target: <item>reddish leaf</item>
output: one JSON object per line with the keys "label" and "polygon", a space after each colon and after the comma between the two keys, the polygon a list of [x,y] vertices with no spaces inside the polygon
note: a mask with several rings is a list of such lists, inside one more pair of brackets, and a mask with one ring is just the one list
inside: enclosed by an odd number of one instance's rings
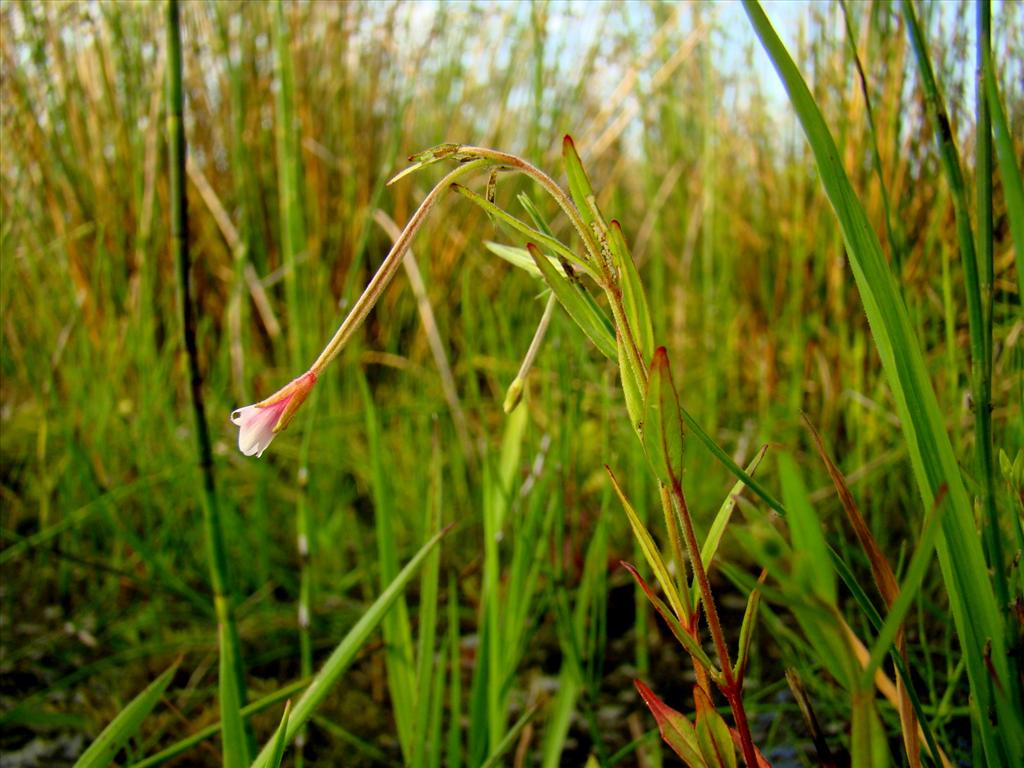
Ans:
{"label": "reddish leaf", "polygon": [[657,722],[662,738],[690,768],[705,768],[706,764],[701,755],[694,726],[685,716],[668,706],[638,678],[634,683],[638,691]]}

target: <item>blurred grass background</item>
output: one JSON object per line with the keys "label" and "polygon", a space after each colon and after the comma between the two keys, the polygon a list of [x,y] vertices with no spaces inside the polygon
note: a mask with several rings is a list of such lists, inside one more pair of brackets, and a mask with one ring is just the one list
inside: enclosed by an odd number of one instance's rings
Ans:
{"label": "blurred grass background", "polygon": [[[239,455],[228,413],[273,392],[309,364],[391,245],[373,215],[378,208],[403,225],[435,179],[429,172],[383,187],[409,154],[440,142],[466,142],[517,152],[556,175],[563,133],[573,133],[605,210],[621,222],[650,294],[657,337],[667,340],[685,407],[743,464],[766,441],[796,450],[833,543],[857,568],[867,568],[837,518],[838,504],[799,419],[803,411],[823,434],[880,542],[897,567],[922,518],[895,416],[843,253],[842,241],[802,136],[737,9],[703,4],[283,3],[202,2],[182,5],[190,241],[206,404],[250,694],[258,698],[310,672],[390,578],[389,545],[403,562],[431,532],[428,499],[442,522],[462,522],[443,544],[439,623],[451,663],[444,706],[470,761],[486,751],[451,713],[478,711],[472,682],[482,629],[481,594],[529,586],[502,636],[505,728],[532,706],[547,706],[565,656],[581,654],[580,695],[569,703],[567,765],[593,752],[604,761],[652,727],[629,683],[638,670],[660,680],[663,695],[685,691],[683,667],[616,562],[635,554],[602,468],[607,463],[626,475],[637,508],[652,491],[615,390],[615,372],[558,311],[529,382],[525,415],[509,420],[500,405],[544,309],[536,285],[485,250],[484,240],[507,239],[478,209],[451,196],[413,244],[459,399],[447,399],[411,290],[400,277],[291,427],[259,461]],[[0,674],[0,747],[26,764],[54,764],[74,753],[149,680],[184,652],[170,701],[125,756],[130,762],[216,720],[217,651],[167,221],[163,22],[159,4],[6,2],[0,8],[2,71],[0,438]],[[953,214],[901,19],[887,2],[848,5],[871,96],[889,216],[874,167],[861,87],[839,4],[773,9],[840,145],[844,163],[896,270],[967,477],[973,473],[966,320]],[[385,765],[400,760],[382,648],[371,644],[310,728],[308,762]],[[826,723],[842,717],[810,653],[781,612],[758,637],[747,694],[763,748],[776,760],[796,759],[807,742],[783,679],[783,663],[800,668]],[[995,188],[993,443],[1012,457],[1023,445],[1021,300],[1002,194]],[[923,685],[949,749],[964,748],[966,689],[936,570],[911,619]],[[973,145],[973,7],[965,2],[920,7],[969,180]],[[1020,4],[993,5],[995,62],[1014,138],[1024,135],[1024,28]],[[698,520],[709,521],[733,481],[699,445],[688,445],[686,491]],[[546,713],[516,737],[536,750],[553,715]],[[494,520],[507,520],[490,569],[483,531]],[[502,178],[497,200],[511,208],[524,182]],[[214,764],[218,754],[208,742],[178,764]],[[409,622],[421,625],[417,591],[408,594]],[[264,740],[277,719],[256,717],[255,728]],[[744,563],[743,552],[727,539],[726,556]],[[649,738],[642,759],[658,760]]]}

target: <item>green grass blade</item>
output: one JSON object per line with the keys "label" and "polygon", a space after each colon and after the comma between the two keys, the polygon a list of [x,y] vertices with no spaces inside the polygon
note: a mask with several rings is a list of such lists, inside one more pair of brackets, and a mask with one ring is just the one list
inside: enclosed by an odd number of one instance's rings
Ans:
{"label": "green grass blade", "polygon": [[[363,402],[370,458],[370,471],[374,503],[374,515],[381,588],[394,580],[399,570],[397,531],[397,508],[393,500],[392,478],[389,473],[387,458],[382,444],[380,420],[374,400],[364,376],[360,375],[358,380]],[[413,733],[416,694],[415,675],[415,653],[405,597],[399,594],[396,599],[396,607],[384,619],[383,631],[386,649],[386,672],[399,738],[403,753],[409,759],[412,755]]]}
{"label": "green grass blade", "polygon": [[875,672],[889,652],[905,616],[912,606],[930,563],[944,510],[942,499],[926,518],[916,548],[905,573],[897,598],[893,602],[882,626],[878,632],[870,656],[870,661],[864,671],[864,683],[869,686]]}
{"label": "green grass blade", "polygon": [[1024,297],[1024,188],[1018,159],[993,67],[989,67],[986,72],[985,80],[986,92],[991,114],[997,159],[1003,184],[1003,191],[1014,245],[1019,297]]}
{"label": "green grass blade", "polygon": [[546,713],[544,737],[541,748],[541,764],[543,768],[559,768],[563,763],[562,755],[575,709],[575,704],[582,688],[579,674],[570,661],[564,660],[558,680],[558,690]]}
{"label": "green grass blade", "polygon": [[190,392],[199,466],[202,478],[202,500],[204,528],[209,556],[210,576],[218,622],[221,658],[219,684],[221,718],[225,728],[224,761],[228,768],[242,767],[249,761],[248,736],[238,710],[245,704],[246,694],[243,661],[234,617],[233,600],[228,579],[227,554],[215,480],[212,446],[205,410],[197,340],[197,311],[192,293],[193,278],[189,247],[186,181],[186,148],[184,126],[183,62],[182,58],[179,3],[175,0],[167,2],[167,66],[166,95],[167,99],[168,177],[170,204],[171,245],[177,268],[177,290],[182,321],[182,335],[188,361]]}
{"label": "green grass blade", "polygon": [[[409,561],[336,647],[296,704],[287,724],[285,740],[289,744],[302,726],[306,724],[362,648],[371,634],[395,604],[428,556],[438,544],[448,528],[433,535]],[[254,763],[254,768],[268,768],[274,744],[266,744]]]}
{"label": "green grass blade", "polygon": [[[951,125],[931,63],[923,33],[911,0],[903,0],[903,13],[922,77],[929,117],[935,131],[940,157],[953,200],[957,236],[963,269],[970,342],[970,365],[975,433],[975,452],[984,522],[982,526],[990,565],[993,569],[995,592],[998,603],[1005,605],[1008,601],[1008,587],[1005,574],[1001,532],[995,502],[991,423],[991,326],[987,318],[991,313],[991,278],[987,290],[983,282],[986,271],[991,274],[991,247],[988,248],[989,266],[980,266],[968,208],[967,191]],[[988,127],[979,125],[979,129],[988,132]],[[988,229],[991,224],[991,210],[989,210]],[[982,142],[988,142],[987,134]]]}
{"label": "green grass blade", "polygon": [[552,239],[557,239],[551,228],[540,212],[531,198],[525,193],[521,193],[517,196],[517,200],[527,213],[534,225],[536,229]]}
{"label": "green grass blade", "polygon": [[[839,153],[820,111],[794,63],[758,3],[748,0],[743,5],[785,86],[817,160],[822,182],[841,226],[850,263],[903,428],[913,471],[924,506],[930,509],[943,488],[948,488],[950,507],[944,516],[938,556],[973,691],[975,712],[990,765],[1024,764],[1024,728],[1019,710],[1011,700],[996,694],[993,676],[1004,686],[1010,685],[1002,621],[987,573],[987,566],[976,532],[972,509],[915,333],[875,234],[841,164]],[[983,726],[980,714],[994,708],[1002,725],[998,732]]]}
{"label": "green grass blade", "polygon": [[157,704],[171,680],[180,662],[176,662],[131,701],[99,735],[75,763],[75,768],[104,768],[111,764],[118,751],[139,729],[142,723]]}
{"label": "green grass blade", "polygon": [[[712,561],[716,554],[722,538],[745,484],[740,480],[735,483],[713,520],[701,549],[701,559],[706,568],[710,568]],[[768,446],[762,446],[758,453],[750,463],[745,470],[748,474],[753,475],[767,451]],[[699,600],[699,585],[695,577],[692,580],[690,598],[691,604],[695,609]]]}
{"label": "green grass blade", "polygon": [[[151,768],[164,763],[182,754],[198,744],[214,736],[221,731],[221,724],[217,722],[205,727],[185,738],[158,752],[132,764],[130,768]],[[274,692],[252,702],[242,709],[241,714],[245,717],[262,712],[280,701],[288,698],[308,685],[309,679],[302,679],[285,686]]]}
{"label": "green grass blade", "polygon": [[784,452],[779,455],[779,469],[784,501],[789,512],[787,522],[790,530],[794,559],[793,569],[800,586],[818,596],[826,605],[833,606],[837,603],[836,582],[820,520],[810,502],[799,468],[790,454]]}
{"label": "green grass blade", "polygon": [[[542,279],[542,274],[534,262],[527,249],[518,247],[510,246],[490,241],[485,241],[484,245],[487,249],[513,266],[526,272],[537,279]],[[560,263],[546,256],[552,264],[553,268],[561,274],[565,274],[564,270]]]}
{"label": "green grass blade", "polygon": [[[419,630],[417,642],[416,681],[416,704],[412,761],[413,766],[425,765],[433,710],[431,699],[436,685],[435,678],[443,678],[443,674],[437,670],[435,654],[441,552],[440,546],[428,557],[421,573],[419,605]],[[426,532],[437,530],[441,527],[443,503],[442,472],[442,450],[435,430],[434,447],[430,464],[430,496],[425,503],[424,528]]]}
{"label": "green grass blade", "polygon": [[462,702],[462,689],[460,643],[458,582],[454,571],[449,573],[448,584],[448,603],[447,616],[448,634],[447,639],[450,655],[448,661],[450,682],[448,707],[449,721],[445,747],[445,764],[451,768],[462,768],[462,740],[461,736]]}
{"label": "green grass blade", "polygon": [[272,741],[273,749],[268,762],[268,768],[280,768],[286,745],[286,737],[287,726],[290,714],[291,703],[289,700],[285,706],[281,721],[276,731]]}
{"label": "green grass blade", "polygon": [[685,408],[681,408],[683,421],[688,433],[693,434],[726,469],[735,477],[742,482],[774,511],[785,517],[787,513],[785,508],[763,485],[737,464],[732,459],[703,428]]}
{"label": "green grass blade", "polygon": [[241,710],[245,703],[241,700],[238,688],[233,682],[233,671],[240,665],[240,660],[236,657],[237,645],[229,640],[229,628],[223,624],[218,623],[219,651],[219,691],[222,722],[222,739],[223,761],[226,768],[243,767],[249,763],[249,751],[244,721],[241,715]]}
{"label": "green grass blade", "polygon": [[494,748],[481,766],[481,768],[492,768],[497,765],[501,764],[502,757],[507,753],[515,743],[520,734],[535,714],[537,710],[537,705],[527,709],[506,733],[502,739]]}
{"label": "green grass blade", "polygon": [[289,326],[289,350],[293,370],[301,370],[305,358],[304,347],[305,317],[297,258],[306,247],[305,225],[301,195],[301,159],[298,146],[299,131],[295,113],[295,75],[290,41],[291,37],[282,2],[278,0],[274,8],[275,77],[277,81],[274,128],[277,153],[279,209],[281,228],[281,248]]}

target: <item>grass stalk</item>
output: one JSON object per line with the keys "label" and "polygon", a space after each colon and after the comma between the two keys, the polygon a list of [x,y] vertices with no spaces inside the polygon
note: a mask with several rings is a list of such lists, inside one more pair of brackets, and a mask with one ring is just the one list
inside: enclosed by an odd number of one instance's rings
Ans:
{"label": "grass stalk", "polygon": [[[1009,596],[1004,564],[1001,533],[995,499],[991,425],[991,370],[990,366],[991,334],[991,191],[978,201],[987,206],[987,224],[983,221],[986,211],[979,210],[979,228],[988,229],[988,243],[985,247],[988,265],[980,267],[968,210],[967,191],[950,122],[932,66],[923,32],[911,0],[903,0],[902,8],[920,72],[928,110],[954,207],[957,237],[963,269],[969,327],[972,406],[975,430],[975,448],[981,503],[985,523],[983,528],[989,564],[993,570],[996,596],[999,606],[1008,605]],[[990,126],[986,110],[984,127],[979,123],[979,141],[988,146],[988,173],[984,183],[991,185],[991,145],[988,137],[982,138],[981,131],[990,134]],[[986,273],[987,289],[981,280]],[[979,231],[979,244],[984,234]]]}
{"label": "grass stalk", "polygon": [[[274,5],[275,74],[277,85],[275,124],[281,242],[281,264],[283,269],[288,321],[288,344],[292,369],[298,370],[305,356],[306,311],[297,263],[299,256],[306,248],[305,224],[301,188],[301,158],[298,147],[298,129],[295,116],[295,78],[288,24],[284,16],[283,3],[279,0]],[[307,416],[307,424],[300,450],[300,458],[296,471],[296,547],[299,563],[299,589],[296,620],[299,635],[301,675],[312,675],[311,602],[311,512],[307,493],[309,472],[308,458],[315,408],[311,407]],[[299,732],[296,742],[296,762],[301,767],[304,761],[305,730]]]}
{"label": "grass stalk", "polygon": [[[438,544],[448,529],[434,534],[396,575],[335,648],[293,707],[286,730],[285,743],[290,743],[311,717],[365,644],[369,636],[394,605],[427,557]],[[274,746],[273,741],[268,741],[254,762],[252,768],[265,768],[271,757]]]}
{"label": "grass stalk", "polygon": [[215,481],[213,456],[203,400],[203,385],[196,340],[196,312],[191,291],[191,268],[188,241],[186,171],[186,149],[183,122],[182,61],[179,5],[177,0],[167,0],[167,121],[171,248],[177,268],[178,303],[181,314],[183,340],[188,363],[189,385],[202,486],[202,506],[215,610],[218,620],[221,655],[232,663],[222,665],[220,676],[221,719],[224,726],[224,764],[230,767],[248,765],[248,747],[244,724],[239,709],[245,702],[244,668],[234,615],[233,598],[229,585],[222,522],[219,511]]}
{"label": "grass stalk", "polygon": [[[976,536],[973,510],[928,376],[923,355],[874,232],[842,166],[832,135],[802,76],[758,3],[744,0],[745,10],[784,84],[821,170],[821,179],[840,224],[849,260],[906,437],[913,470],[925,508],[931,508],[944,492],[950,508],[944,515],[938,546],[939,561],[964,655],[975,703],[973,713],[989,765],[1013,765],[1024,761],[1024,728],[1019,708],[1012,699],[997,692],[1011,686],[1002,617],[989,579],[984,554]],[[983,725],[993,711],[1002,724],[998,732]]]}

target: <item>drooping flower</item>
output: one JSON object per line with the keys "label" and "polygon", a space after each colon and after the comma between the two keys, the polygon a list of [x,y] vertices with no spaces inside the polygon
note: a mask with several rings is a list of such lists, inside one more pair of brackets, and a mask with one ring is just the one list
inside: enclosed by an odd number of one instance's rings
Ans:
{"label": "drooping flower", "polygon": [[231,415],[231,422],[240,428],[238,448],[246,456],[261,455],[276,435],[287,427],[296,412],[308,395],[316,381],[317,375],[311,370],[296,379],[265,400],[236,410]]}

